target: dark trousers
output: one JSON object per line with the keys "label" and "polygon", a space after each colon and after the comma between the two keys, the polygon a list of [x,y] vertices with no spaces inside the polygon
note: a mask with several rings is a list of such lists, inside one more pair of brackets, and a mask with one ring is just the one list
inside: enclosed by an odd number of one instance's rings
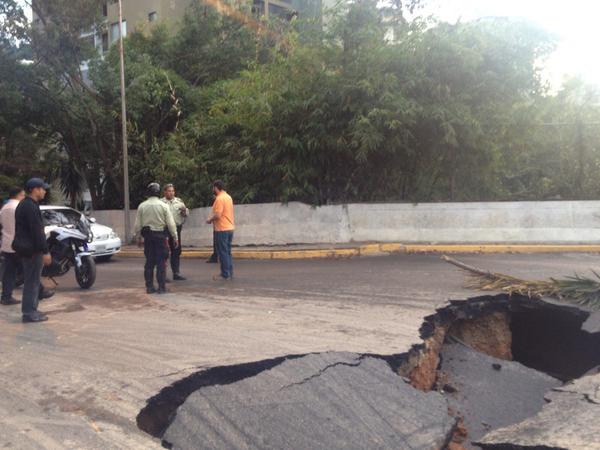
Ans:
{"label": "dark trousers", "polygon": [[22,314],[25,315],[31,314],[37,310],[39,299],[39,293],[41,282],[41,277],[43,266],[43,256],[40,252],[30,257],[22,257],[21,259],[23,268],[24,280],[22,299]]}
{"label": "dark trousers", "polygon": [[231,250],[233,235],[233,231],[217,231],[215,234],[215,239],[218,257],[220,264],[221,272],[221,276],[226,279],[233,277],[233,270]]}
{"label": "dark trousers", "polygon": [[15,287],[16,281],[17,271],[21,265],[21,261],[19,257],[14,253],[2,252],[4,260],[4,272],[2,278],[2,289],[1,300],[9,300],[12,296]]}
{"label": "dark trousers", "polygon": [[156,267],[156,276],[159,288],[165,288],[166,272],[166,263],[169,253],[165,233],[161,232],[154,232],[150,231],[144,234],[144,253],[146,260],[144,270],[144,275],[146,287],[154,287],[154,270]]}
{"label": "dark trousers", "polygon": [[216,233],[217,232],[213,231],[213,252],[211,256],[209,257],[209,261],[213,262],[217,262],[218,260],[217,250],[216,243]]}
{"label": "dark trousers", "polygon": [[182,225],[177,226],[177,233],[179,244],[176,248],[175,241],[170,234],[168,240],[170,252],[170,265],[174,276],[180,273],[180,257],[182,252],[181,245],[181,240]]}

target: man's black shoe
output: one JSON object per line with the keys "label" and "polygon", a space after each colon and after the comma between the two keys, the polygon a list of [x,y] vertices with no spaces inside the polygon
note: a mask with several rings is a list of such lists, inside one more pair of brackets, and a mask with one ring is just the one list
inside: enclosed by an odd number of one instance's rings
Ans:
{"label": "man's black shoe", "polygon": [[55,292],[51,290],[44,289],[44,290],[40,292],[39,296],[39,300],[43,300],[48,299],[54,296],[55,294]]}
{"label": "man's black shoe", "polygon": [[178,281],[184,281],[187,279],[179,274],[176,274],[173,276],[173,280]]}
{"label": "man's black shoe", "polygon": [[12,297],[9,298],[0,300],[0,304],[5,305],[12,305],[19,304],[20,302],[14,298]]}
{"label": "man's black shoe", "polygon": [[158,289],[157,294],[161,295],[163,294],[167,294],[168,292],[166,288],[164,287]]}
{"label": "man's black shoe", "polygon": [[218,259],[214,258],[208,258],[210,259],[206,260],[206,263],[218,263]]}
{"label": "man's black shoe", "polygon": [[153,287],[147,287],[146,290],[147,294],[153,294],[157,292],[157,290]]}
{"label": "man's black shoe", "polygon": [[23,315],[21,320],[25,323],[33,323],[47,321],[48,317],[44,314],[40,312],[36,311],[35,312],[28,314]]}
{"label": "man's black shoe", "polygon": [[224,277],[220,274],[219,274],[212,276],[213,281],[231,281],[232,277]]}

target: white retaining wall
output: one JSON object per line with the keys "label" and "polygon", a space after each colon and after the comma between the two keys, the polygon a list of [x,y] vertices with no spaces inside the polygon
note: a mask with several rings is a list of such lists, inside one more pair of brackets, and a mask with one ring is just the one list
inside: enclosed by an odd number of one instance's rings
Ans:
{"label": "white retaining wall", "polygon": [[[241,205],[235,206],[236,222],[235,245],[246,245],[321,244],[325,243],[340,244],[352,242],[453,243],[600,243],[600,201],[551,201],[545,202],[435,203],[411,204],[355,204],[315,207],[295,202],[284,205],[278,203]],[[209,207],[192,210],[184,228],[184,245],[204,246],[212,244],[212,227],[204,223],[210,212]],[[92,213],[99,223],[113,227],[120,236],[124,236],[123,212],[118,209]],[[133,210],[131,220],[132,228],[136,214]]]}

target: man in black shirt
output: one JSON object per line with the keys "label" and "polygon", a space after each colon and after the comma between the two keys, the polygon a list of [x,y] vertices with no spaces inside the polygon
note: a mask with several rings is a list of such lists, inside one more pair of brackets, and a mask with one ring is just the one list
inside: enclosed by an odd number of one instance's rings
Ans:
{"label": "man in black shirt", "polygon": [[40,209],[38,203],[43,200],[49,186],[42,180],[38,178],[32,178],[26,184],[27,197],[19,203],[15,212],[15,236],[12,246],[16,253],[22,260],[24,276],[24,281],[22,303],[22,322],[41,322],[47,320],[47,316],[37,310],[40,285],[43,266],[51,264],[51,256],[49,252]]}

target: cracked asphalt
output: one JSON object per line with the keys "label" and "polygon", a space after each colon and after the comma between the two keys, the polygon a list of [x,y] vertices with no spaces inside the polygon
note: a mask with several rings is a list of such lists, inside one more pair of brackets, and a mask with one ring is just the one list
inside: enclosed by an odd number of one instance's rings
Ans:
{"label": "cracked asphalt", "polygon": [[[161,448],[159,441],[138,430],[134,419],[147,400],[162,388],[198,370],[289,355],[331,351],[388,355],[406,352],[414,344],[420,342],[418,330],[424,317],[450,300],[478,295],[462,288],[463,275],[434,255],[402,255],[344,260],[236,261],[236,279],[231,282],[212,282],[211,276],[217,268],[200,260],[183,260],[183,270],[189,281],[169,285],[173,293],[163,296],[148,296],[143,292],[142,259],[116,258],[113,262],[98,265],[98,282],[90,292],[77,289],[72,273],[60,279],[56,296],[39,308],[49,314],[51,320],[42,324],[21,324],[18,307],[0,307],[0,448],[43,449],[83,448],[90,449],[138,449]],[[547,255],[471,255],[460,258],[467,263],[532,278],[567,275],[597,267],[599,256],[589,254]]]}
{"label": "cracked asphalt", "polygon": [[381,359],[353,354],[327,352],[288,360],[251,378],[247,378],[233,384],[209,386],[192,393],[179,409],[175,420],[163,436],[173,449],[249,449],[253,448],[272,449],[417,449],[441,448],[448,439],[454,426],[454,419],[447,414],[447,405],[443,396],[435,392],[426,393],[413,388],[393,372],[390,366]]}

